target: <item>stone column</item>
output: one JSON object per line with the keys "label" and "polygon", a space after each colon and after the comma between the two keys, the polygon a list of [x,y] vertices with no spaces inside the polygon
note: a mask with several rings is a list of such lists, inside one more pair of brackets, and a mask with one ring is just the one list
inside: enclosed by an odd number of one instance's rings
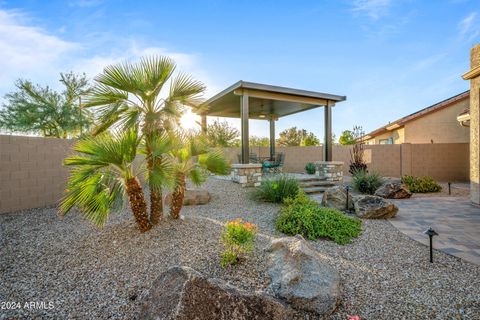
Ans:
{"label": "stone column", "polygon": [[471,70],[465,74],[464,73],[463,79],[470,80],[470,189],[470,198],[473,203],[480,204],[480,97],[479,93],[480,89],[480,44],[471,49],[471,62],[470,64]]}

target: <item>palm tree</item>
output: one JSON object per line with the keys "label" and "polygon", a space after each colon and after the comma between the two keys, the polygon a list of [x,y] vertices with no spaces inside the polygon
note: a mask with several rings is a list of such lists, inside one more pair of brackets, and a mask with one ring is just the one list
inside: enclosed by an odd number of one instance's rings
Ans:
{"label": "palm tree", "polygon": [[161,98],[162,90],[174,73],[176,66],[173,60],[167,57],[146,57],[135,63],[123,63],[106,67],[103,72],[95,78],[96,84],[92,91],[86,98],[85,107],[95,107],[99,115],[99,122],[94,132],[94,136],[115,125],[123,129],[127,129],[139,123],[146,142],[145,146],[148,174],[147,178],[150,189],[150,220],[152,224],[157,224],[163,214],[162,191],[162,184],[154,183],[156,168],[162,165],[163,155],[154,153],[150,144],[154,139],[154,135],[159,135],[175,127],[187,107],[199,108],[201,96],[205,90],[205,86],[201,82],[194,80],[187,74],[179,73],[170,81],[168,91],[165,98]]}
{"label": "palm tree", "polygon": [[[75,144],[73,149],[77,154],[64,159],[64,164],[73,167],[67,186],[66,195],[62,200],[60,206],[63,215],[69,213],[73,207],[77,206],[87,219],[99,226],[103,226],[107,219],[111,209],[121,206],[124,202],[124,195],[126,195],[136,221],[141,232],[145,232],[152,228],[142,187],[137,176],[145,165],[141,163],[135,167],[134,163],[141,140],[136,126],[124,132],[116,131],[112,133],[105,132],[95,137],[85,137]],[[168,171],[168,163],[164,163],[157,171]],[[168,150],[159,148],[153,152],[164,152]],[[161,146],[161,143],[156,142],[155,147]]]}
{"label": "palm tree", "polygon": [[209,172],[222,175],[230,174],[230,167],[221,150],[208,148],[208,141],[204,135],[186,135],[176,133],[176,142],[177,148],[173,149],[170,153],[173,157],[175,162],[174,166],[175,178],[175,187],[172,193],[172,200],[170,210],[170,216],[175,219],[179,218],[181,210],[183,206],[183,202],[186,189],[186,181],[187,177],[196,185],[200,185],[206,181]]}

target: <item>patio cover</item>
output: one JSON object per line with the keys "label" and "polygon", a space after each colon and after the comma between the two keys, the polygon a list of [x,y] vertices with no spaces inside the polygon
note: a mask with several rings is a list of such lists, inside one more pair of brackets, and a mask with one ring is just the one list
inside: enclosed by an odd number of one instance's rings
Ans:
{"label": "patio cover", "polygon": [[338,102],[345,101],[347,97],[337,95],[283,87],[242,81],[239,81],[207,100],[199,110],[198,112],[202,117],[202,130],[206,130],[207,124],[206,120],[208,116],[228,117],[241,119],[241,163],[249,163],[249,132],[248,119],[255,119],[268,120],[270,123],[270,157],[273,158],[275,153],[275,121],[282,117],[319,107],[324,107],[324,161],[332,161],[332,119],[331,108]]}

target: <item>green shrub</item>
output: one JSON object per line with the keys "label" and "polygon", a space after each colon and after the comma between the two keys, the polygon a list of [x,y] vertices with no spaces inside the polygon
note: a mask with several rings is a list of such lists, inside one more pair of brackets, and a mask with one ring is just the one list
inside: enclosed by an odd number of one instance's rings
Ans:
{"label": "green shrub", "polygon": [[434,181],[434,179],[428,176],[420,177],[415,177],[406,175],[402,177],[402,182],[408,187],[411,192],[418,193],[441,192],[442,188],[438,183]]}
{"label": "green shrub", "polygon": [[299,185],[297,180],[287,175],[280,175],[273,178],[263,180],[260,186],[256,188],[253,192],[253,196],[258,200],[269,202],[280,203],[287,197],[294,197],[298,193],[299,189]]}
{"label": "green shrub", "polygon": [[233,265],[239,262],[240,257],[252,251],[257,230],[256,225],[247,222],[243,222],[240,218],[226,223],[223,233],[221,235],[221,240],[226,250],[222,254],[220,263],[222,267],[226,267],[228,265]]}
{"label": "green shrub", "polygon": [[355,189],[360,192],[364,194],[374,194],[377,189],[384,183],[383,179],[378,173],[374,172],[368,172],[364,170],[358,170],[354,172],[352,181]]}
{"label": "green shrub", "polygon": [[315,164],[311,163],[307,163],[307,165],[305,167],[306,172],[309,174],[315,174],[316,170],[316,168]]}
{"label": "green shrub", "polygon": [[295,198],[291,198],[285,199],[283,208],[276,222],[276,226],[277,230],[289,235],[301,235],[310,240],[321,238],[327,238],[332,240],[339,244],[345,244],[350,243],[352,238],[358,236],[361,231],[361,223],[360,219],[348,217],[338,210],[332,208],[320,207],[316,202],[312,200],[303,192],[299,192]]}

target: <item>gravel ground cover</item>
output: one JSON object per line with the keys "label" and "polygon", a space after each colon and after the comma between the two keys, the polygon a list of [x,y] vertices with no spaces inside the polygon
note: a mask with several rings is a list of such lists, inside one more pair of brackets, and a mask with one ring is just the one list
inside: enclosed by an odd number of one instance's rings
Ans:
{"label": "gravel ground cover", "polygon": [[[271,237],[282,236],[274,230],[274,221],[280,206],[255,202],[248,197],[249,190],[227,181],[211,179],[204,186],[212,193],[212,201],[208,205],[184,208],[182,222],[165,219],[162,225],[145,234],[139,234],[128,210],[112,214],[104,229],[99,230],[75,214],[60,219],[53,208],[30,210],[0,215],[0,302],[21,302],[22,308],[14,310],[0,310],[0,319],[23,318],[133,319],[138,318],[139,306],[153,280],[172,265],[187,265],[212,276],[224,279],[246,290],[261,290],[268,287],[264,250]],[[364,319],[480,319],[480,267],[440,252],[435,252],[435,264],[428,263],[428,248],[403,235],[386,221],[364,221],[362,235],[349,245],[341,246],[329,241],[311,242],[318,252],[320,258],[335,266],[340,272],[344,288],[343,302],[331,319],[346,319],[346,315],[358,315]],[[218,239],[224,222],[239,217],[257,224],[260,231],[256,247],[251,257],[235,268],[223,269],[218,264],[221,247]],[[31,301],[53,303],[54,308],[28,309],[23,304]]]}

